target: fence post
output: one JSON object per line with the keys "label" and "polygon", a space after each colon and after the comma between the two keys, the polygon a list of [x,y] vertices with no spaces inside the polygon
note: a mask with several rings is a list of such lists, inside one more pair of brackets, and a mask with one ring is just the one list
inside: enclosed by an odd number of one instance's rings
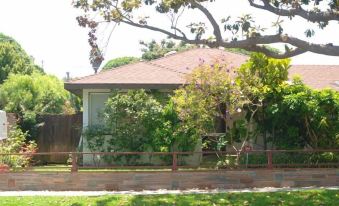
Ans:
{"label": "fence post", "polygon": [[266,152],[267,158],[267,162],[268,160],[267,164],[267,168],[269,169],[273,169],[273,164],[272,155],[272,151],[270,150]]}
{"label": "fence post", "polygon": [[77,172],[78,171],[77,158],[77,154],[73,152],[72,154],[71,152],[72,161],[72,165],[71,172]]}
{"label": "fence post", "polygon": [[177,166],[177,153],[176,152],[172,152],[172,171],[176,171],[178,169]]}

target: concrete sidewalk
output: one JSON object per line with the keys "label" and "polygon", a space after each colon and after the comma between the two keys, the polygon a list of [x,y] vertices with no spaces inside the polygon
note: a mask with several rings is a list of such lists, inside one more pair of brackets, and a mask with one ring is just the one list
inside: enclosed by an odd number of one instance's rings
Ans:
{"label": "concrete sidewalk", "polygon": [[210,190],[200,190],[196,189],[188,190],[166,190],[144,191],[118,191],[114,192],[108,191],[0,191],[0,197],[7,196],[92,196],[115,195],[148,195],[171,194],[212,194],[219,193],[238,192],[242,193],[243,192],[268,192],[291,191],[297,191],[312,190],[321,189],[334,190],[338,190],[339,194],[339,186],[334,186],[332,187],[314,187],[292,188],[276,188],[268,187],[264,188],[242,189],[238,190],[230,189],[224,190],[220,189]]}

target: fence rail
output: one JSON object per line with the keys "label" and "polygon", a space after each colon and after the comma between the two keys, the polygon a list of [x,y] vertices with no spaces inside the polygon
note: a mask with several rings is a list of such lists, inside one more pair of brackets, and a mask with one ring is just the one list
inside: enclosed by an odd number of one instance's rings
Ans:
{"label": "fence rail", "polygon": [[[175,171],[182,169],[228,169],[265,168],[269,169],[278,168],[285,168],[326,167],[332,167],[339,168],[339,149],[319,149],[315,150],[262,150],[240,151],[213,151],[191,152],[51,152],[29,153],[0,153],[0,171],[38,171],[37,168],[47,168],[52,170],[65,169],[72,172],[78,172],[79,170],[102,169],[139,169],[143,170],[150,169],[150,170],[165,169]],[[140,156],[144,155],[151,157],[156,156],[167,157],[167,164],[163,165],[154,165],[150,164],[138,165],[130,165],[127,163],[101,164],[85,165],[78,161],[86,155],[90,156],[94,159],[100,159],[103,157],[117,157]],[[68,156],[70,161],[68,165],[57,165],[44,167],[34,160],[37,157],[52,155]],[[190,155],[200,155],[202,160],[198,166],[191,166],[180,163],[180,156],[188,156]],[[12,165],[11,161],[19,157],[25,159],[30,162],[29,167],[23,167],[16,165]],[[212,156],[210,164],[205,164],[205,160]],[[216,162],[222,162],[224,159],[225,165],[217,165]],[[233,165],[229,163],[231,160],[235,162]]]}

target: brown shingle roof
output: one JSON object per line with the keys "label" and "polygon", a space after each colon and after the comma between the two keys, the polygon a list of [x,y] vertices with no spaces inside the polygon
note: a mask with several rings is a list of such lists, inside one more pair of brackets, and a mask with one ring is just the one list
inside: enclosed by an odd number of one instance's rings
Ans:
{"label": "brown shingle roof", "polygon": [[211,64],[218,61],[229,64],[230,68],[234,68],[239,66],[249,58],[245,55],[233,53],[217,49],[199,48],[173,54],[156,60],[145,62],[139,62],[123,66],[96,74],[77,79],[70,82],[65,83],[65,89],[72,90],[88,88],[175,88],[181,85],[185,82],[185,74],[189,73],[200,64]]}
{"label": "brown shingle roof", "polygon": [[[71,91],[80,90],[87,88],[139,88],[156,89],[163,88],[174,89],[181,85],[185,82],[185,74],[189,73],[200,64],[211,64],[219,61],[228,65],[232,68],[238,67],[245,62],[248,58],[247,56],[218,49],[199,48],[173,54],[156,60],[145,62],[139,62],[132,64],[126,65],[110,70],[101,72],[97,74],[84,77],[65,83],[65,88]],[[334,82],[339,80],[339,65],[294,65],[290,70],[290,77],[296,74],[300,75],[306,84],[314,88],[318,88],[331,87],[339,91],[339,88],[335,86]]]}
{"label": "brown shingle roof", "polygon": [[311,87],[316,89],[331,88],[339,91],[339,85],[334,84],[336,83],[334,82],[339,81],[339,65],[294,65],[290,68],[289,73],[289,77],[291,78],[295,75],[299,75],[305,84]]}

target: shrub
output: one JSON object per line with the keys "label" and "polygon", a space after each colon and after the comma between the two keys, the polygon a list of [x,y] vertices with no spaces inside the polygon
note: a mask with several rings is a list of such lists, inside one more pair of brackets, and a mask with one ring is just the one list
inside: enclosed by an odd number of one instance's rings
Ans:
{"label": "shrub", "polygon": [[[112,92],[111,96],[106,103],[105,110],[100,116],[104,125],[94,125],[89,127],[84,130],[84,138],[88,141],[88,146],[91,151],[114,152],[127,152],[160,151],[164,152],[177,151],[192,151],[196,144],[198,139],[196,134],[193,129],[182,127],[176,112],[172,101],[162,102],[163,99],[169,99],[157,93],[154,95],[143,90],[131,90],[126,93],[118,92]],[[129,163],[136,164],[136,160],[140,157],[137,155],[129,155],[123,157],[118,155],[113,157],[105,156],[104,158],[107,162],[125,160]]]}
{"label": "shrub", "polygon": [[36,118],[38,114],[59,114],[70,111],[70,107],[74,106],[69,102],[70,94],[63,87],[63,83],[56,77],[49,75],[45,75],[38,73],[34,73],[30,75],[11,74],[7,80],[0,86],[0,107],[7,112],[16,113],[19,117],[19,125],[23,131],[29,131],[29,138],[34,139],[37,131],[36,127],[38,122]]}
{"label": "shrub", "polygon": [[23,132],[17,127],[15,127],[10,130],[8,138],[0,142],[0,153],[4,154],[11,153],[18,153],[23,155],[4,155],[0,156],[0,164],[5,165],[7,165],[12,168],[22,168],[26,167],[30,164],[32,159],[32,155],[28,155],[31,153],[35,153],[37,149],[37,145],[34,141],[30,141],[26,142],[27,132]]}

